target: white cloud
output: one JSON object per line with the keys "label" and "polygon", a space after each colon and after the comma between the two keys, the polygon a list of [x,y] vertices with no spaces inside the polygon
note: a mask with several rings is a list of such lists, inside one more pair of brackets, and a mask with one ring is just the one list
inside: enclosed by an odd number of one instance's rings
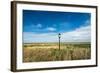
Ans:
{"label": "white cloud", "polygon": [[42,27],[42,24],[36,24],[38,25],[35,27],[40,28]]}
{"label": "white cloud", "polygon": [[90,42],[91,40],[91,26],[85,26],[81,27],[76,29],[76,30],[68,32],[62,33],[62,41],[65,42]]}
{"label": "white cloud", "polygon": [[51,31],[56,31],[56,28],[51,27],[47,27],[49,28],[46,28],[46,30]]}
{"label": "white cloud", "polygon": [[27,32],[24,32],[24,36],[23,34],[24,38],[24,42],[26,43],[31,42],[57,42],[58,41],[57,37],[58,38],[56,33],[46,33],[40,34],[29,32],[31,33]]}
{"label": "white cloud", "polygon": [[91,23],[91,21],[90,20],[86,20],[84,24],[85,25],[90,25]]}
{"label": "white cloud", "polygon": [[[91,26],[89,25],[87,26],[83,26],[72,31],[61,33],[61,41],[64,42],[90,42],[91,40]],[[23,37],[24,35],[24,41],[25,43],[32,42],[58,42],[58,33],[39,33],[41,34],[29,32],[24,32],[24,33]],[[50,28],[49,29],[49,30],[53,31],[56,29]]]}

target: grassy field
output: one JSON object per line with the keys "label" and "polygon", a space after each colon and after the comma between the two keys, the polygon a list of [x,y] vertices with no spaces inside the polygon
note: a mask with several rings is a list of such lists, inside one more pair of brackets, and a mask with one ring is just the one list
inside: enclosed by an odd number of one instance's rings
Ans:
{"label": "grassy field", "polygon": [[58,44],[59,43],[31,43],[29,44],[23,44],[23,62],[33,62],[48,61],[56,61],[71,60],[79,60],[90,59],[91,57],[91,47],[89,43],[61,43],[61,45],[60,50]]}

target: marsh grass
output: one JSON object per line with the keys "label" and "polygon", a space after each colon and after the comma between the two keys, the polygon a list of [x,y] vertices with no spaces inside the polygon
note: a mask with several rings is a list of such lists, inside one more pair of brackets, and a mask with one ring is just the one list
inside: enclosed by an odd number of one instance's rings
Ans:
{"label": "marsh grass", "polygon": [[69,44],[63,43],[61,44],[61,48],[59,51],[58,44],[56,43],[34,43],[30,44],[24,44],[23,47],[23,62],[33,62],[48,61],[56,61],[71,60],[81,60],[90,59],[91,57],[91,49],[90,44]]}

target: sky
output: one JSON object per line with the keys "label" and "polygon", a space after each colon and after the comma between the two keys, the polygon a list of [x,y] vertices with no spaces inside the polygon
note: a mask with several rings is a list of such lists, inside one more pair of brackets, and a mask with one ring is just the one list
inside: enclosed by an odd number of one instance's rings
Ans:
{"label": "sky", "polygon": [[23,42],[25,43],[40,42],[58,42],[58,33],[61,33],[61,42],[90,42],[91,40],[91,15],[90,13],[86,13],[72,12],[64,12],[48,11],[43,11],[27,10],[23,10]]}

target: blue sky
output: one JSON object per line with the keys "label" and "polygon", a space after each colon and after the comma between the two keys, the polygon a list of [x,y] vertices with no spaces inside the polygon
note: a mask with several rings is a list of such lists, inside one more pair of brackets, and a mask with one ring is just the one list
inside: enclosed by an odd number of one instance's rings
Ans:
{"label": "blue sky", "polygon": [[[91,23],[91,14],[89,13],[82,13],[76,12],[78,13],[72,12],[63,12],[47,11],[41,11],[27,10],[23,10],[23,31],[24,41],[25,43],[36,42],[57,42],[58,40],[57,34],[60,32],[62,37],[62,42],[73,42],[77,41],[82,42],[89,42],[91,37],[91,31],[90,33],[91,27],[90,29]],[[74,35],[76,36],[73,36]]]}

